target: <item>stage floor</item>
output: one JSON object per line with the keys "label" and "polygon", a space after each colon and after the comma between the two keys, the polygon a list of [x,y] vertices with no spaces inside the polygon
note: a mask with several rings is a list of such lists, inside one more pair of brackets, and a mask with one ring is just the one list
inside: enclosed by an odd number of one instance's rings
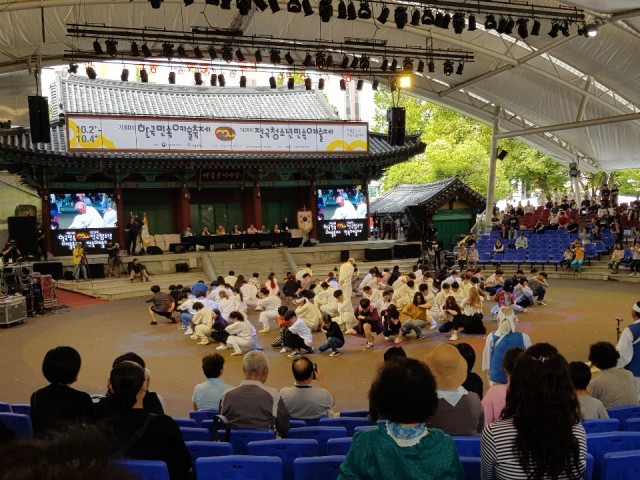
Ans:
{"label": "stage floor", "polygon": [[[0,329],[0,401],[15,403],[28,403],[31,392],[47,384],[41,373],[41,363],[46,350],[59,345],[72,345],[82,354],[83,364],[76,388],[92,393],[105,392],[112,359],[127,351],[134,351],[143,356],[152,372],[151,388],[163,395],[169,415],[185,417],[190,409],[193,386],[204,380],[200,364],[202,356],[215,351],[215,345],[198,346],[173,324],[149,325],[148,305],[140,298],[105,302],[100,304],[73,308],[67,312],[28,318],[27,323]],[[556,345],[568,360],[586,360],[590,344],[598,340],[616,342],[616,317],[625,318],[623,326],[629,325],[631,304],[639,300],[637,285],[602,281],[552,280],[547,298],[548,306],[531,308],[529,312],[520,316],[519,329],[529,334],[534,342],[546,341]],[[326,354],[315,353],[310,356],[319,366],[336,399],[336,410],[366,408],[368,388],[388,344],[379,336],[374,351],[362,351],[364,340],[359,337],[348,337],[341,357],[331,358]],[[290,367],[291,360],[269,346],[277,334],[274,326],[270,334],[258,334],[272,365],[267,385],[279,388],[293,384]],[[409,355],[416,358],[423,358],[427,350],[436,343],[448,340],[443,335],[429,331],[425,340],[402,342]],[[242,357],[230,357],[231,350],[224,350],[226,363],[223,376],[228,383],[236,385],[242,380]],[[480,359],[485,337],[462,335],[459,341],[466,341],[474,347],[478,356],[475,371],[480,372]],[[316,347],[325,337],[317,332],[313,337]],[[257,313],[252,312],[249,319],[257,326]],[[487,323],[488,331],[495,330],[495,323]],[[487,304],[485,312],[492,306]]]}

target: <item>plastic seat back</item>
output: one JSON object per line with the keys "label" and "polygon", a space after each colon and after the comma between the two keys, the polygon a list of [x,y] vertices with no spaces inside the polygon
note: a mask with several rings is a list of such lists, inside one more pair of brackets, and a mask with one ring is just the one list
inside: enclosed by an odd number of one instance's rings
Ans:
{"label": "plastic seat back", "polygon": [[345,458],[343,455],[328,455],[330,456],[298,458],[294,460],[293,465],[294,476],[295,480],[336,480],[340,473],[340,467]]}
{"label": "plastic seat back", "polygon": [[282,460],[277,457],[238,455],[230,455],[232,456],[200,458],[196,461],[195,466],[196,478],[200,480],[245,480],[249,479],[254,480],[275,480],[283,478],[283,469]]}
{"label": "plastic seat back", "polygon": [[198,441],[187,441],[185,444],[190,453],[193,464],[198,458],[207,457],[222,456],[233,455],[233,450],[232,445],[228,442]]}
{"label": "plastic seat back", "polygon": [[640,432],[610,432],[608,433],[597,433],[587,435],[587,450],[594,458],[594,478],[598,480],[602,467],[604,454],[623,451],[636,450],[640,449]]}
{"label": "plastic seat back", "polygon": [[12,413],[21,414],[30,416],[31,414],[31,408],[30,404],[13,404],[11,408],[12,408]]}
{"label": "plastic seat back", "polygon": [[235,455],[247,455],[247,443],[255,441],[271,440],[275,439],[275,433],[269,430],[251,429],[231,429],[230,433],[229,442],[231,443]]}
{"label": "plastic seat back", "polygon": [[618,419],[621,423],[621,427],[624,431],[625,427],[625,421],[630,418],[640,418],[640,406],[632,406],[628,407],[619,407],[606,409],[610,418],[614,418]]}
{"label": "plastic seat back", "polygon": [[320,451],[320,455],[327,455],[327,441],[331,438],[343,438],[348,436],[347,431],[345,427],[319,427],[310,427],[290,429],[288,433],[289,438],[298,438],[315,439],[318,443]]}
{"label": "plastic seat back", "polygon": [[279,457],[282,461],[283,467],[283,480],[293,480],[293,463],[296,458],[318,456],[319,448],[316,440],[308,439],[275,439],[277,440],[255,441],[247,443],[247,455]]}
{"label": "plastic seat back", "polygon": [[354,431],[355,427],[360,426],[370,426],[371,422],[367,418],[357,417],[339,417],[337,418],[325,418],[320,420],[319,425],[322,426],[338,426],[345,427],[347,430],[348,436],[353,436]]}
{"label": "plastic seat back", "polygon": [[209,431],[205,428],[180,427],[184,442],[191,441],[211,441],[211,435]]}
{"label": "plastic seat back", "polygon": [[635,480],[639,478],[640,474],[640,450],[627,451],[608,453],[604,455],[602,465],[601,480]]}
{"label": "plastic seat back", "polygon": [[170,480],[169,473],[166,463],[162,461],[152,460],[123,459],[118,462],[127,470],[137,475],[142,480]]}
{"label": "plastic seat back", "polygon": [[332,438],[327,441],[327,455],[346,455],[351,447],[352,443],[352,439],[350,436],[345,438]]}
{"label": "plastic seat back", "polygon": [[13,431],[17,439],[29,439],[33,437],[33,430],[31,420],[28,415],[4,412],[5,413],[0,413],[0,421],[8,428]]}
{"label": "plastic seat back", "polygon": [[620,421],[617,419],[609,419],[594,419],[584,420],[582,423],[585,430],[587,434],[596,433],[611,432],[620,431]]}
{"label": "plastic seat back", "polygon": [[462,465],[465,475],[465,480],[480,480],[481,476],[481,459],[478,457],[460,457],[460,461]]}
{"label": "plastic seat back", "polygon": [[197,422],[197,425],[199,428],[204,420],[212,420],[219,412],[216,410],[200,410],[196,411],[189,411],[189,417]]}
{"label": "plastic seat back", "polygon": [[456,446],[459,456],[464,457],[480,457],[480,436],[452,436]]}

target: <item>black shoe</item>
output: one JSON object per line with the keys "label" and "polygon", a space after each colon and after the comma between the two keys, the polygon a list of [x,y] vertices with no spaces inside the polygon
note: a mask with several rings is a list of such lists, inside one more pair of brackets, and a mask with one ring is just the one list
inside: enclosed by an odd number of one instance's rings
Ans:
{"label": "black shoe", "polygon": [[156,321],[152,321],[151,320],[150,325],[156,325],[159,323]]}

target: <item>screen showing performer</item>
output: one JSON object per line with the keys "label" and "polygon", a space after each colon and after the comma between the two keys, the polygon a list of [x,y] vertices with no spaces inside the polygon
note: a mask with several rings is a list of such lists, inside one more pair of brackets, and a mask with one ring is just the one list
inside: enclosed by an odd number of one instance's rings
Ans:
{"label": "screen showing performer", "polygon": [[367,204],[366,196],[361,186],[354,186],[341,188],[323,189],[318,189],[318,220],[330,220],[361,219],[366,218],[367,212]]}

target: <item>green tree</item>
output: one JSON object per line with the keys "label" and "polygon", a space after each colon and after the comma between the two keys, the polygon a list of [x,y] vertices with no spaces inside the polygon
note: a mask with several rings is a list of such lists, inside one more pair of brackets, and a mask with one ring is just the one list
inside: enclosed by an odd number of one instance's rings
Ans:
{"label": "green tree", "polygon": [[623,170],[615,171],[614,178],[619,187],[619,193],[626,195],[638,195],[640,192],[640,169],[627,169]]}

